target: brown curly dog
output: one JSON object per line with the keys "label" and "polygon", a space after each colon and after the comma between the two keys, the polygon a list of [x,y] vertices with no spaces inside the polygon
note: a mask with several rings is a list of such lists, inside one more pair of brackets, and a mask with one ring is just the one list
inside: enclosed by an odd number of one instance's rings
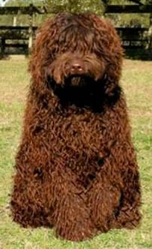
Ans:
{"label": "brown curly dog", "polygon": [[11,208],[14,221],[25,227],[31,226],[36,227],[40,226],[55,227],[56,235],[69,240],[78,241],[90,238],[101,232],[106,232],[112,228],[132,228],[138,225],[141,216],[139,210],[141,202],[139,176],[135,152],[131,139],[131,133],[124,94],[119,84],[123,54],[118,35],[110,23],[92,14],[72,14],[62,13],[46,22],[38,34],[30,64],[30,70],[32,78],[24,120],[22,139],[16,159],[16,171],[11,201]]}

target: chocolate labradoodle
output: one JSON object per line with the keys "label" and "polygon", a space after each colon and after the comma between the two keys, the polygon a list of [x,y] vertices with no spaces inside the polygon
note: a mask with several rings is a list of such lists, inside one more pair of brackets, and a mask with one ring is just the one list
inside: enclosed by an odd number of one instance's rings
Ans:
{"label": "chocolate labradoodle", "polygon": [[131,133],[124,94],[119,84],[123,54],[119,38],[115,30],[109,22],[92,14],[74,14],[62,13],[47,21],[39,32],[30,62],[31,82],[24,119],[22,138],[16,158],[16,172],[14,178],[14,186],[11,201],[12,219],[25,227],[31,226],[36,227],[40,226],[55,227],[56,235],[69,240],[78,241],[90,238],[101,232],[106,232],[112,228],[132,228],[138,225],[141,216],[139,210],[141,202],[139,176],[135,152],[131,139]]}

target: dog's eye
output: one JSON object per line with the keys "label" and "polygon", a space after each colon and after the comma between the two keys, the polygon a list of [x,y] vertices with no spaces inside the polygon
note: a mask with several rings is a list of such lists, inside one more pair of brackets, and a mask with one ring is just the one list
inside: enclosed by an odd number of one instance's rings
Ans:
{"label": "dog's eye", "polygon": [[95,177],[95,174],[88,174],[88,178],[91,180],[95,179],[96,175]]}
{"label": "dog's eye", "polygon": [[34,173],[35,177],[40,178],[38,179],[42,179],[43,175],[43,172],[41,168],[39,167],[40,168],[36,168],[33,173]]}
{"label": "dog's eye", "polygon": [[104,158],[99,158],[98,160],[98,164],[101,168],[104,164]]}

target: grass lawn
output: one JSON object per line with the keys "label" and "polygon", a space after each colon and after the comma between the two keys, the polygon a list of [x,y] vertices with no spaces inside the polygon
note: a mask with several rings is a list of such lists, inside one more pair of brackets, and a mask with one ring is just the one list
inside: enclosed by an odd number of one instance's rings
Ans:
{"label": "grass lawn", "polygon": [[124,61],[123,72],[121,81],[127,97],[128,105],[132,127],[132,134],[137,153],[141,176],[142,192],[142,208],[143,218],[140,228],[131,231],[125,230],[115,230],[111,231],[106,234],[102,234],[87,242],[75,243],[56,239],[52,230],[42,228],[33,230],[31,229],[24,229],[12,222],[9,209],[9,203],[12,184],[12,179],[14,160],[21,133],[21,129],[24,106],[30,76],[27,71],[28,60],[23,57],[19,57],[15,56],[8,60],[1,60],[0,63],[0,249],[76,249],[148,249],[152,249],[152,168],[151,164],[152,160],[152,62],[133,61],[127,60]]}

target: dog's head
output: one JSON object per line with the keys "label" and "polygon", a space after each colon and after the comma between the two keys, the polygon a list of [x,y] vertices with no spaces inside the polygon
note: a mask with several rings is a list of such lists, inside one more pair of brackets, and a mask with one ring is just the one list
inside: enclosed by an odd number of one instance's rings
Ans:
{"label": "dog's head", "polygon": [[70,86],[75,87],[93,87],[100,83],[105,88],[105,92],[110,93],[115,86],[118,85],[121,70],[122,58],[123,54],[119,38],[115,30],[110,23],[100,18],[93,14],[75,14],[61,13],[45,23],[37,37],[30,65],[30,69],[32,74],[35,87],[39,87],[39,91],[43,89],[47,86],[46,81],[53,82],[53,85],[64,87]]}
{"label": "dog's head", "polygon": [[105,72],[106,62],[105,62],[97,57],[96,54],[92,53],[88,53],[84,54],[79,52],[66,52],[58,55],[48,68],[48,73],[49,77],[53,79],[56,83],[57,85],[66,86],[83,87],[92,82],[100,80],[103,76]]}

